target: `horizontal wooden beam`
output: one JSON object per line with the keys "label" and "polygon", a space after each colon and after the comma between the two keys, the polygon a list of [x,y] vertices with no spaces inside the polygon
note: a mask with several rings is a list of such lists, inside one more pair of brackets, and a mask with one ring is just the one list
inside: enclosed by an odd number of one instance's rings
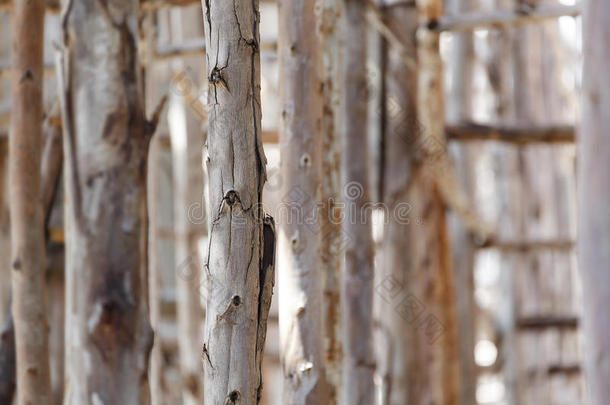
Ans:
{"label": "horizontal wooden beam", "polygon": [[573,364],[553,364],[549,365],[547,371],[549,375],[558,374],[577,374],[581,373],[581,368],[580,364],[575,363]]}
{"label": "horizontal wooden beam", "polygon": [[575,241],[571,240],[547,240],[515,241],[507,241],[493,240],[486,240],[484,244],[477,246],[482,249],[496,249],[504,251],[509,251],[522,252],[542,250],[572,250],[575,246]]}
{"label": "horizontal wooden beam", "polygon": [[445,131],[446,135],[449,140],[460,141],[472,141],[491,140],[503,142],[519,144],[542,143],[575,143],[575,128],[571,126],[524,127],[493,126],[474,124],[462,124],[458,125],[446,126]]}
{"label": "horizontal wooden beam", "polygon": [[516,321],[516,325],[518,329],[543,329],[550,328],[573,329],[578,328],[579,320],[577,316],[560,316],[550,315],[548,316],[533,316],[518,318]]}
{"label": "horizontal wooden beam", "polygon": [[513,10],[496,10],[484,12],[474,12],[442,17],[438,22],[432,23],[432,28],[438,31],[471,31],[476,29],[495,28],[499,28],[529,23],[558,18],[564,16],[576,17],[581,14],[582,10],[580,5],[570,6],[562,5],[542,6],[532,7],[525,5]]}

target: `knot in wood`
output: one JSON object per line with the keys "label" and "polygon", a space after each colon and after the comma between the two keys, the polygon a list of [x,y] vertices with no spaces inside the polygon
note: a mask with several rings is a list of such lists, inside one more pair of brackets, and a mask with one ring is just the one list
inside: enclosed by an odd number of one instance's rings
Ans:
{"label": "knot in wood", "polygon": [[224,199],[229,207],[232,207],[235,203],[240,201],[240,199],[238,193],[234,190],[229,190],[225,195]]}

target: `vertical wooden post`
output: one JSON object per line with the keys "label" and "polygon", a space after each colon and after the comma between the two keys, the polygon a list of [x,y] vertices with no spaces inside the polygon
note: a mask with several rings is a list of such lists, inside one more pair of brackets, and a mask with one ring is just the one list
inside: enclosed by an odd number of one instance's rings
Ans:
{"label": "vertical wooden post", "polygon": [[343,200],[345,204],[345,212],[343,218],[343,234],[350,240],[345,249],[345,261],[342,284],[342,297],[344,305],[342,316],[344,349],[343,396],[345,403],[362,405],[373,404],[375,389],[373,378],[375,363],[372,338],[373,324],[372,310],[373,278],[373,261],[374,257],[371,218],[371,210],[367,206],[370,201],[369,180],[369,167],[367,130],[368,96],[367,92],[366,11],[366,2],[362,0],[347,0],[345,4],[341,30],[344,50],[341,73],[343,82],[342,105],[343,116],[341,132],[341,142],[343,154],[342,171]]}
{"label": "vertical wooden post", "polygon": [[14,2],[12,40],[13,58],[12,81],[12,107],[9,149],[10,201],[12,254],[12,307],[15,330],[17,375],[17,396],[19,404],[44,404],[50,401],[50,382],[47,321],[45,310],[46,303],[45,274],[44,219],[40,202],[41,194],[41,177],[40,173],[43,109],[42,105],[43,79],[43,42],[45,2],[41,0],[28,1],[23,0]]}
{"label": "vertical wooden post", "polygon": [[66,341],[66,404],[136,404],[149,402],[148,363],[153,334],[148,321],[147,256],[147,215],[146,182],[148,147],[156,123],[145,120],[138,56],[137,1],[112,0],[108,1],[85,0],[66,2],[63,15],[63,52],[58,57],[58,86],[61,97],[65,167],[66,201],[66,320],[68,333]]}
{"label": "vertical wooden post", "polygon": [[585,5],[583,20],[583,42],[584,56],[581,121],[578,158],[579,166],[579,219],[580,235],[578,243],[579,260],[583,283],[584,299],[585,367],[592,405],[606,404],[610,399],[610,318],[607,311],[610,306],[610,215],[608,208],[610,197],[610,135],[607,130],[610,126],[610,84],[607,79],[610,75],[610,50],[607,45],[610,38],[610,3],[602,0],[589,0]]}
{"label": "vertical wooden post", "polygon": [[210,404],[257,403],[262,387],[261,368],[267,321],[274,279],[274,252],[275,234],[272,220],[265,217],[261,204],[266,162],[262,143],[260,89],[259,13],[257,0],[203,0],[207,67],[209,119],[207,168],[209,175],[209,251],[205,272],[207,292],[206,319],[204,333],[203,357],[205,372],[205,402]]}
{"label": "vertical wooden post", "polygon": [[314,10],[315,2],[310,0],[293,0],[279,2],[279,38],[280,98],[281,112],[280,135],[281,173],[283,177],[282,201],[284,214],[280,220],[280,236],[278,253],[279,267],[283,270],[279,274],[279,311],[281,358],[284,374],[283,403],[296,404],[315,404],[326,403],[329,397],[325,366],[324,333],[322,314],[323,290],[323,276],[320,255],[320,251],[323,235],[317,214],[321,179],[321,139],[323,91],[320,73],[320,54],[316,36],[310,34],[316,25]]}

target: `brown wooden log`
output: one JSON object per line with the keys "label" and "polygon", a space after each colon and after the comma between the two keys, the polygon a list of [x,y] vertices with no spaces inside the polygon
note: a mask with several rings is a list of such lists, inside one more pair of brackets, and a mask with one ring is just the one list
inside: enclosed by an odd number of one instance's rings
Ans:
{"label": "brown wooden log", "polygon": [[36,403],[46,403],[50,401],[50,379],[46,309],[44,223],[42,207],[40,203],[41,183],[40,167],[43,114],[42,98],[43,74],[44,1],[24,1],[15,2],[12,36],[13,52],[11,131],[9,141],[9,159],[12,262],[12,308],[15,331],[17,374],[17,396],[21,404]]}
{"label": "brown wooden log", "polygon": [[563,126],[549,126],[545,127],[525,126],[520,127],[516,126],[494,126],[469,123],[465,124],[449,125],[445,127],[445,132],[448,140],[464,142],[471,141],[491,140],[496,141],[520,145],[542,143],[575,143],[575,130],[573,126],[561,125]]}

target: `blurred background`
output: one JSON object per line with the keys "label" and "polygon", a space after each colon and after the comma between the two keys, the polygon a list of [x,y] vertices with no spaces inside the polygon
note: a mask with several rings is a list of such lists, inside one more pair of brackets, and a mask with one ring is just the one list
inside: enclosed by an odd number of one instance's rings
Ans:
{"label": "blurred background", "polygon": [[[576,203],[574,127],[579,118],[578,93],[581,77],[580,17],[578,0],[445,0],[445,14],[449,17],[466,13],[487,16],[505,10],[565,7],[568,15],[533,20],[519,25],[489,25],[456,33],[444,31],[439,46],[444,68],[444,96],[447,145],[457,180],[478,220],[493,227],[497,233],[491,241],[481,240],[449,209],[448,223],[453,253],[453,287],[460,340],[461,398],[470,398],[478,404],[586,404],[581,335],[581,291],[574,246],[576,235]],[[208,246],[202,162],[207,122],[204,39],[201,4],[185,1],[147,2],[141,8],[139,54],[145,79],[145,103],[149,117],[164,95],[169,98],[151,145],[149,161],[149,234],[151,319],[157,336],[153,350],[150,379],[157,404],[197,404],[201,388],[201,338],[206,290],[199,277]],[[385,166],[384,132],[407,114],[402,99],[393,96],[392,85],[396,85],[395,59],[413,58],[414,27],[401,18],[415,6],[407,0],[376,3],[367,19],[368,54],[367,59],[368,79],[370,180],[373,202],[380,202],[385,184],[393,181]],[[260,47],[263,143],[267,159],[268,180],[264,193],[265,210],[276,216],[285,186],[280,169],[279,137],[280,113],[278,67],[278,7],[274,1],[260,1]],[[0,3],[0,179],[2,183],[0,214],[0,320],[5,322],[9,309],[10,220],[8,210],[7,135],[11,117],[10,63],[11,59],[11,7],[6,1]],[[61,403],[63,384],[63,246],[64,242],[62,185],[58,185],[48,223],[47,270],[52,379],[55,403]],[[277,293],[272,302],[265,355],[263,405],[281,405],[281,375]],[[49,116],[56,101],[55,49],[61,41],[59,6],[50,2],[46,16],[44,54],[45,65],[44,104]],[[379,266],[386,223],[383,210],[374,209],[372,227]],[[426,220],[416,207],[409,213],[415,238]],[[386,278],[375,278],[375,301],[384,300]],[[384,376],[376,375],[376,385],[383,392]],[[325,17],[338,19],[340,12]],[[374,343],[383,348],[383,338]]]}

